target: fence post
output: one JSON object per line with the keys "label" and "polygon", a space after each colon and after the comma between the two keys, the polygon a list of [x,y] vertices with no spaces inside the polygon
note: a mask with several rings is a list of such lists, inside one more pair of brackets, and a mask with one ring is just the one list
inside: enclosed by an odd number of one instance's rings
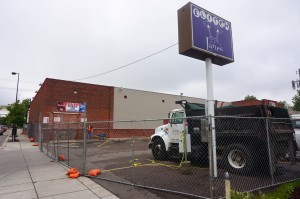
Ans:
{"label": "fence post", "polygon": [[268,125],[269,127],[268,121],[269,123],[268,118],[266,118],[266,126],[267,142],[268,148],[269,164],[269,169],[271,177],[271,181],[273,185],[274,183],[274,175],[273,177],[274,172],[273,167],[273,163],[272,159],[273,159],[272,155],[271,146],[271,142],[269,134],[269,130]]}
{"label": "fence post", "polygon": [[230,176],[228,172],[226,172],[225,175],[225,189],[226,199],[231,199],[231,189]]}
{"label": "fence post", "polygon": [[208,141],[209,153],[209,163],[210,181],[210,187],[211,197],[212,199],[216,199],[216,175],[217,175],[215,171],[216,165],[215,166],[214,149],[214,144],[212,143],[216,143],[212,140],[214,139],[213,132],[214,125],[212,120],[212,116],[210,114],[208,117],[209,134],[208,137],[209,137]]}
{"label": "fence post", "polygon": [[39,120],[38,127],[39,143],[40,151],[43,152],[42,137],[43,137],[42,134],[42,114],[40,111]]}
{"label": "fence post", "polygon": [[50,134],[49,131],[49,123],[47,123],[47,137],[45,138],[47,138],[46,142],[47,150],[47,155],[49,158],[49,143],[50,137],[49,139]]}
{"label": "fence post", "polygon": [[84,159],[83,162],[84,160],[83,165],[83,175],[86,175],[86,134],[87,124],[86,111],[87,107],[86,106],[86,102],[84,102],[84,129],[83,133],[84,131],[83,140],[83,154],[84,158],[83,156]]}
{"label": "fence post", "polygon": [[184,147],[184,154],[185,160],[183,161],[187,162],[187,128],[186,130],[187,126],[186,123],[187,125],[187,118],[184,118],[184,143],[183,141]]}
{"label": "fence post", "polygon": [[61,131],[56,131],[56,150],[55,159],[58,159],[59,152],[58,151],[58,147],[59,133]]}
{"label": "fence post", "polygon": [[136,184],[135,175],[135,165],[136,167],[135,158],[135,146],[134,139],[134,135],[132,135],[132,142],[131,146],[132,152],[132,159],[131,157],[133,168],[133,172],[132,170],[133,174],[133,184]]}
{"label": "fence post", "polygon": [[69,122],[68,125],[68,132],[67,130],[68,134],[68,150],[67,148],[68,152],[67,150],[68,156],[67,165],[69,165],[70,153],[70,143],[69,145],[70,139],[70,131]]}
{"label": "fence post", "polygon": [[38,125],[39,137],[39,141],[40,151],[43,152],[43,140],[42,129],[42,125],[40,122]]}

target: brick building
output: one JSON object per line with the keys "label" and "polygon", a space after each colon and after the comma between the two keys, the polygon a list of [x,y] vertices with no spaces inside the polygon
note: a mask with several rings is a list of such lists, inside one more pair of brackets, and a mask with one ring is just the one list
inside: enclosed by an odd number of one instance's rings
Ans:
{"label": "brick building", "polygon": [[[169,111],[176,108],[180,108],[180,105],[175,104],[175,100],[187,100],[191,102],[205,103],[205,99],[187,97],[180,95],[174,95],[152,92],[123,88],[75,82],[55,79],[46,78],[36,95],[31,102],[29,116],[29,124],[40,123],[51,123],[55,124],[69,122],[83,122],[84,114],[77,112],[66,112],[58,110],[58,102],[64,102],[81,103],[86,102],[86,116],[87,122],[106,121],[142,120],[149,119],[155,119],[166,118]],[[112,123],[107,127],[106,132],[114,130],[114,136],[109,137],[121,137],[117,130],[127,130],[131,132],[135,129],[141,128],[141,125],[136,126],[132,125],[129,127],[124,128],[124,123]],[[153,130],[151,126],[151,134]],[[101,128],[103,131],[103,126]]]}
{"label": "brick building", "polygon": [[[80,102],[87,102],[87,117],[89,121],[104,120],[113,120],[113,106],[114,100],[113,96],[114,88],[109,86],[105,86],[90,84],[68,81],[46,78],[36,95],[33,99],[30,106],[29,119],[29,123],[38,123],[42,121],[46,117],[50,117],[54,114],[58,114],[59,112],[57,109],[57,102],[71,102],[75,103]],[[69,121],[63,120],[67,122],[72,121],[72,118],[69,118]]]}
{"label": "brick building", "polygon": [[[79,112],[68,112],[58,109],[58,102],[62,102],[81,103],[86,102],[86,119],[88,123],[97,124],[96,131],[105,130],[106,133],[110,132],[110,137],[122,137],[125,130],[131,136],[133,131],[135,135],[141,132],[141,127],[148,136],[153,133],[154,128],[162,124],[162,120],[157,121],[160,124],[153,124],[150,126],[146,124],[134,123],[127,124],[119,122],[110,123],[104,127],[98,124],[105,121],[130,121],[135,120],[158,119],[166,118],[169,111],[173,109],[181,108],[182,107],[174,102],[178,100],[185,100],[196,103],[205,103],[205,99],[188,97],[181,95],[175,95],[167,94],[116,87],[107,86],[76,82],[54,79],[46,78],[31,103],[29,114],[29,124],[42,123],[48,123],[57,125],[72,122],[84,122],[84,114]],[[225,106],[229,104],[225,102],[218,102],[218,106]],[[77,132],[75,138],[82,138],[82,133]],[[120,133],[122,130],[122,136]]]}
{"label": "brick building", "polygon": [[[86,102],[87,106],[86,118],[87,122],[100,121],[112,121],[135,120],[155,119],[166,118],[169,111],[176,108],[181,108],[180,105],[175,104],[175,100],[187,100],[191,102],[205,103],[204,99],[188,97],[180,95],[174,95],[152,92],[123,88],[75,82],[55,79],[46,78],[36,95],[33,99],[31,103],[29,115],[29,124],[38,123],[53,123],[74,122],[83,121],[84,116],[83,113],[74,112],[70,113],[62,112],[57,109],[58,105],[58,102],[64,102],[81,103]],[[114,123],[113,128],[116,129],[122,129],[122,125]]]}

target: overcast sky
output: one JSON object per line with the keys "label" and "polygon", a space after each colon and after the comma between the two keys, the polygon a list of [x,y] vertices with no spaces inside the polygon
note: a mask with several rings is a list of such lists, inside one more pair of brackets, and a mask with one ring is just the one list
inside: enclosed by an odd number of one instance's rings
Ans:
{"label": "overcast sky", "polygon": [[[0,105],[6,105],[15,102],[17,76],[12,76],[11,71],[20,73],[19,92],[18,99],[32,98],[45,78],[72,80],[89,83],[173,94],[182,94],[186,96],[206,98],[206,83],[205,62],[178,54],[178,37],[177,10],[189,1],[159,0],[146,1],[140,0],[117,0],[111,1],[91,0],[0,0]],[[297,93],[292,89],[291,82],[299,77],[296,72],[300,67],[299,59],[300,55],[300,1],[296,0],[283,1],[279,0],[194,0],[193,3],[231,22],[232,28],[234,54],[235,62],[224,66],[213,65],[214,98],[218,100],[229,101],[243,100],[246,95],[253,95],[260,99],[270,99],[280,101],[286,101],[292,105],[292,97]],[[144,60],[107,74],[94,76],[127,65],[173,45],[175,46]],[[96,77],[79,80],[91,76]]]}

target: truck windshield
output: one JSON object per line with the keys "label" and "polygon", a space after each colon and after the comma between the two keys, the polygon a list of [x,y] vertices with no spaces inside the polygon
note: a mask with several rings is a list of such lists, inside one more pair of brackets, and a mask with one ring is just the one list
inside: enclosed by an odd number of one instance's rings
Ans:
{"label": "truck windshield", "polygon": [[293,128],[295,128],[300,129],[300,119],[292,119],[293,124]]}
{"label": "truck windshield", "polygon": [[170,122],[172,124],[182,124],[183,122],[184,113],[182,112],[174,112],[172,115]]}
{"label": "truck windshield", "polygon": [[190,107],[187,107],[191,110],[204,110],[205,109],[205,105],[204,104],[190,103],[187,105]]}

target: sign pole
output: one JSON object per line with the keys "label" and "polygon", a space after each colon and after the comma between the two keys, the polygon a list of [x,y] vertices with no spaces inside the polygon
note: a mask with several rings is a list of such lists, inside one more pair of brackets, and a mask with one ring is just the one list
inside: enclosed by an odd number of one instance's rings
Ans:
{"label": "sign pole", "polygon": [[206,67],[206,71],[207,91],[207,114],[210,118],[209,119],[209,123],[211,131],[211,139],[210,154],[209,152],[210,158],[210,167],[211,189],[212,198],[216,198],[216,188],[215,179],[217,178],[217,174],[216,153],[216,141],[215,128],[214,107],[213,87],[212,68],[212,62],[211,58],[207,58],[205,59]]}
{"label": "sign pole", "polygon": [[214,106],[213,88],[212,67],[212,63],[221,66],[234,62],[234,57],[232,39],[232,34],[231,23],[209,11],[189,2],[177,11],[178,15],[178,25],[179,47],[179,54],[205,61],[206,65],[207,101],[207,115],[209,123],[209,153],[210,169],[211,191],[211,198],[215,199],[216,197],[217,160],[216,155],[216,140]]}

